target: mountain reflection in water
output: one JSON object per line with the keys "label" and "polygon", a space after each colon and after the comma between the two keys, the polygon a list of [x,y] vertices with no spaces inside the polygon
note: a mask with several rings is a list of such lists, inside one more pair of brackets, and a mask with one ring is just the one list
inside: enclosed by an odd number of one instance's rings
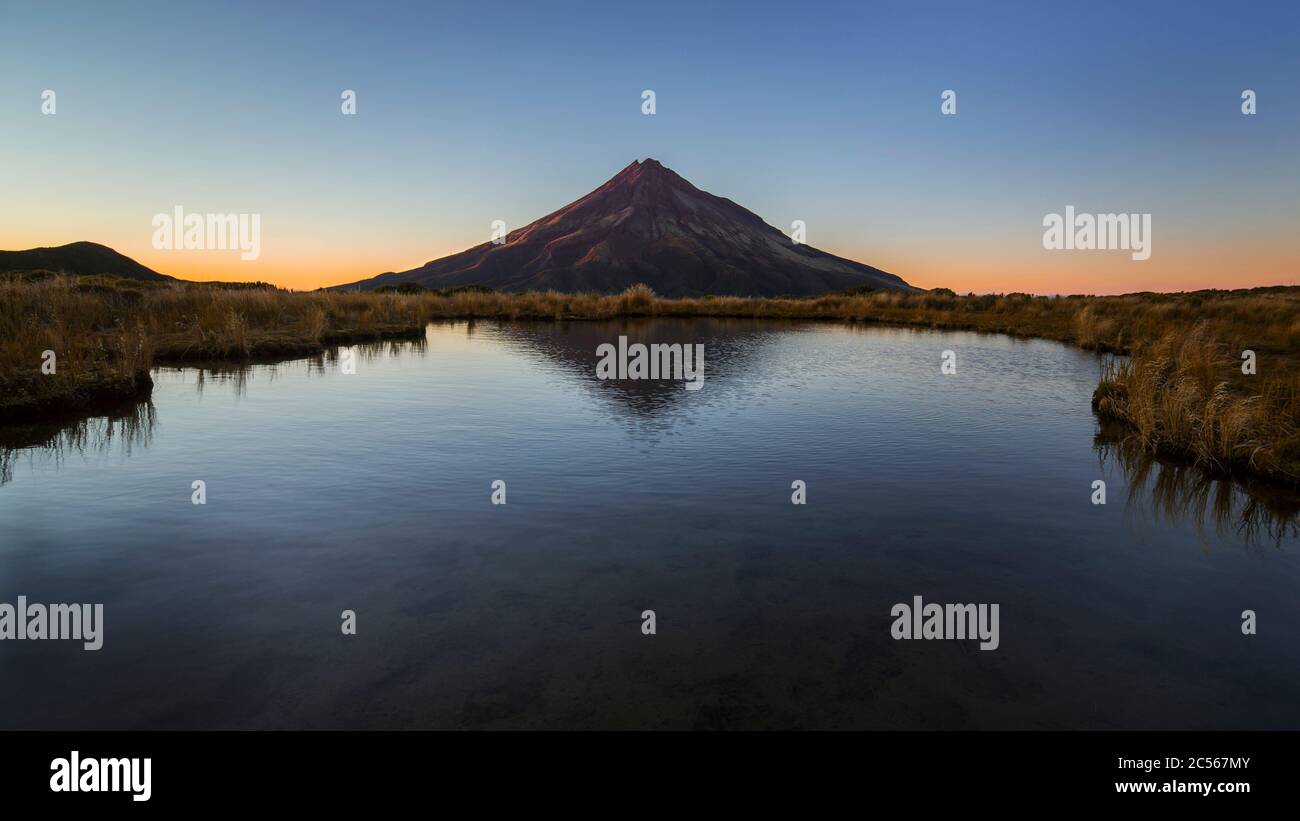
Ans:
{"label": "mountain reflection in water", "polygon": [[[781,365],[766,354],[777,337],[773,328],[793,327],[809,323],[733,318],[650,319],[571,322],[527,322],[473,321],[441,324],[445,328],[462,328],[468,338],[491,327],[494,339],[525,356],[543,359],[571,375],[603,411],[622,421],[633,438],[652,441],[673,429],[684,402],[706,403],[719,392],[702,391],[693,397],[678,380],[594,380],[598,346],[626,334],[630,343],[705,343],[707,384],[742,386],[753,370]],[[1246,478],[1214,475],[1189,464],[1150,455],[1121,430],[1099,424],[1093,443],[1101,466],[1116,465],[1126,475],[1126,508],[1136,517],[1173,524],[1191,524],[1199,531],[1233,532],[1248,545],[1300,537],[1300,491]],[[115,404],[90,417],[0,428],[0,485],[14,480],[14,465],[23,458],[60,465],[73,455],[88,458],[116,453],[124,457],[150,445],[159,413],[151,400]],[[198,395],[216,386],[243,397],[255,382],[271,384],[287,372],[298,371],[320,378],[348,378],[338,371],[342,348],[334,347],[317,356],[278,362],[241,363],[217,362],[158,368],[158,372],[189,374]],[[353,349],[361,366],[385,358],[420,358],[430,355],[428,338],[357,344]],[[844,331],[870,334],[871,326],[839,326]]]}

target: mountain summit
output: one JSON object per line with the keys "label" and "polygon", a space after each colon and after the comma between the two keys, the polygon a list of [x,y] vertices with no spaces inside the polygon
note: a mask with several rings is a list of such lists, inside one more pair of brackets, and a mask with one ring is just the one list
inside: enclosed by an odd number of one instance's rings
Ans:
{"label": "mountain summit", "polygon": [[863,286],[883,289],[914,290],[898,276],[797,243],[733,201],[704,192],[654,159],[634,162],[586,196],[526,226],[508,233],[503,244],[485,243],[406,272],[384,274],[347,286],[367,291],[383,285],[414,283],[431,289],[478,285],[506,291],[541,290],[615,292],[642,281],[661,296],[744,295],[756,296],[808,295]]}

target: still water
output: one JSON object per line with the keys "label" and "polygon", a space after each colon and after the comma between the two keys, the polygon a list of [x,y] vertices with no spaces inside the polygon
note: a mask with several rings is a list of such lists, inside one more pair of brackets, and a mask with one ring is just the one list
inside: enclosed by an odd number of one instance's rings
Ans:
{"label": "still water", "polygon": [[[1163,728],[1300,728],[1300,546],[1292,497],[1246,490],[1104,446],[1089,406],[1101,359],[1058,344],[994,336],[826,324],[715,320],[631,320],[594,323],[455,323],[430,325],[424,342],[359,347],[355,374],[343,373],[338,355],[237,369],[158,369],[152,400],[76,424],[0,433],[0,602],[103,602],[103,649],[87,653],[78,642],[0,641],[0,728]],[[596,347],[618,338],[705,344],[705,385],[596,380]],[[919,594],[928,602],[999,604],[1000,647],[982,652],[976,640],[894,641],[890,608]],[[1242,610],[1257,612],[1258,634],[1242,635]],[[341,611],[356,611],[357,635],[341,634]],[[942,351],[956,352],[957,374],[940,374]],[[807,504],[791,504],[792,481],[806,482]],[[642,611],[655,610],[657,634],[642,635]],[[1094,480],[1107,482],[1107,505],[1092,504]],[[493,481],[506,482],[507,504],[491,504]],[[193,481],[206,482],[206,505],[191,504]]]}

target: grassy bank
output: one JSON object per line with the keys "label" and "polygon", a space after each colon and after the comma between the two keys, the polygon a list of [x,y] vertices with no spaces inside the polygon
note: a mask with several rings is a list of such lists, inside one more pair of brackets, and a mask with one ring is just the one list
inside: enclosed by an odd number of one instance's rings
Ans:
{"label": "grassy bank", "polygon": [[[1093,405],[1103,418],[1124,424],[1146,451],[1187,459],[1213,471],[1242,473],[1300,485],[1300,287],[1107,297],[959,296],[942,289],[920,294],[873,292],[802,299],[735,298],[659,299],[643,286],[615,295],[540,293],[508,294],[478,291],[363,294],[330,292],[292,293],[266,288],[238,288],[31,276],[0,282],[0,419],[86,401],[99,389],[110,393],[141,386],[152,363],[306,355],[338,343],[419,334],[426,320],[445,318],[575,320],[649,316],[821,319],[1001,333],[1051,339],[1097,350],[1130,354],[1103,375]],[[47,349],[58,353],[58,371],[53,377],[40,374],[41,353]],[[1241,353],[1255,351],[1259,373],[1243,375]]]}
{"label": "grassy bank", "polygon": [[[224,287],[189,284],[159,284],[96,277],[80,279],[29,274],[0,279],[0,422],[66,413],[149,391],[152,384],[148,373],[154,364],[179,364],[188,361],[241,360],[312,355],[332,345],[388,338],[422,336],[425,317],[403,298],[290,293],[267,287]],[[47,350],[55,353],[53,374],[42,372]]]}

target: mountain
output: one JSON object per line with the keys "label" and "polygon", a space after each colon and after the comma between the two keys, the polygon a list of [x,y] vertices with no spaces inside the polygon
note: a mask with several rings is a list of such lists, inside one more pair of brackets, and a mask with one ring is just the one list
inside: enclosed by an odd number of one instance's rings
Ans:
{"label": "mountain", "polygon": [[653,158],[632,163],[588,195],[506,236],[504,244],[485,243],[405,272],[383,274],[341,288],[368,290],[384,285],[417,284],[434,290],[475,284],[506,291],[541,290],[615,292],[642,281],[661,296],[740,295],[809,295],[864,286],[883,289],[915,290],[900,278],[870,266],[797,244],[753,213],[729,200],[701,190]]}
{"label": "mountain", "polygon": [[29,271],[44,270],[81,275],[104,274],[138,280],[163,281],[176,281],[171,277],[154,271],[106,246],[84,241],[57,247],[45,247],[19,251],[0,251],[0,271]]}

